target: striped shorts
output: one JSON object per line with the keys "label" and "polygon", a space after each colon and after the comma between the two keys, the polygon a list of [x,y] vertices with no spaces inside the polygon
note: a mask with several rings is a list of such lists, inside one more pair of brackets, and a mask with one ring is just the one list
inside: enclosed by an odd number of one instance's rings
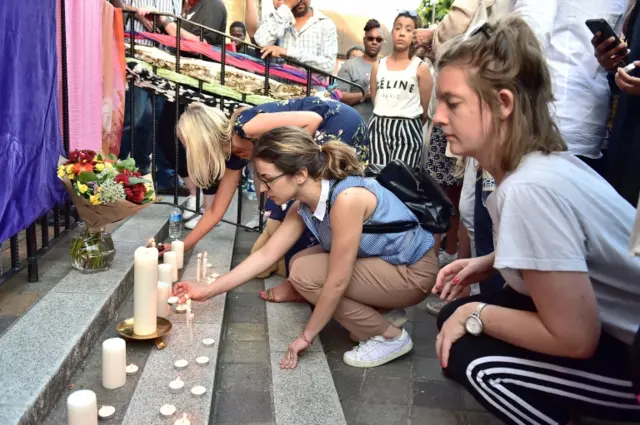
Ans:
{"label": "striped shorts", "polygon": [[368,125],[371,152],[370,157],[370,163],[377,165],[384,166],[393,160],[397,159],[402,161],[413,168],[417,168],[422,162],[423,149],[424,145],[422,127],[422,122],[419,117],[414,119],[404,118],[382,117],[373,115]]}

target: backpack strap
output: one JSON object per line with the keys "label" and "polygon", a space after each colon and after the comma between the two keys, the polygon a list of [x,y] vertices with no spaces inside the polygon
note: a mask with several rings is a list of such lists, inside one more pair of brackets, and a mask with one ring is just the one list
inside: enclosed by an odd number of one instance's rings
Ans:
{"label": "backpack strap", "polygon": [[[412,229],[419,226],[420,223],[416,221],[401,221],[397,222],[374,224],[363,224],[362,233],[374,234],[401,233]],[[327,201],[327,214],[330,215],[331,207],[331,203],[335,188],[342,180],[338,180],[331,186]]]}

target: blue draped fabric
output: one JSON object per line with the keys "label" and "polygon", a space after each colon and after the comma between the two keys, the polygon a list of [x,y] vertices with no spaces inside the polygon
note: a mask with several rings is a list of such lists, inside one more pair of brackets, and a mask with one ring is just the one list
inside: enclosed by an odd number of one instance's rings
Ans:
{"label": "blue draped fabric", "polygon": [[56,165],[63,150],[59,127],[56,34],[56,1],[26,0],[1,0],[0,5],[0,112],[0,241],[8,239],[48,211],[54,204],[64,199],[64,189],[56,174]]}

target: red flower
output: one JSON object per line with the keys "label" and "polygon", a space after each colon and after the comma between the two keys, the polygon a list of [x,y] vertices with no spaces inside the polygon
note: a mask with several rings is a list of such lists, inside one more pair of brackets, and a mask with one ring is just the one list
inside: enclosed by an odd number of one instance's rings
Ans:
{"label": "red flower", "polygon": [[126,187],[124,188],[126,197],[129,201],[137,204],[141,204],[145,198],[146,192],[146,188],[143,183],[139,183],[132,186]]}
{"label": "red flower", "polygon": [[126,187],[130,185],[129,178],[129,176],[125,173],[121,173],[114,178],[114,181],[117,183],[121,183]]}

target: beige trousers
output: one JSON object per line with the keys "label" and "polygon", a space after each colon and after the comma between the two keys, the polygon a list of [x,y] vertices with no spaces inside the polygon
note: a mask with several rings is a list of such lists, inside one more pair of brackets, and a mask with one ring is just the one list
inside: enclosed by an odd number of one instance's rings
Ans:
{"label": "beige trousers", "polygon": [[[358,258],[355,263],[351,281],[333,316],[340,323],[360,341],[385,333],[390,324],[379,311],[413,306],[424,300],[434,286],[439,268],[438,260],[432,248],[427,254],[413,265],[393,265],[379,258]],[[293,257],[289,279],[300,294],[315,306],[327,278],[329,265],[329,253],[323,251],[318,245],[302,251]]]}

